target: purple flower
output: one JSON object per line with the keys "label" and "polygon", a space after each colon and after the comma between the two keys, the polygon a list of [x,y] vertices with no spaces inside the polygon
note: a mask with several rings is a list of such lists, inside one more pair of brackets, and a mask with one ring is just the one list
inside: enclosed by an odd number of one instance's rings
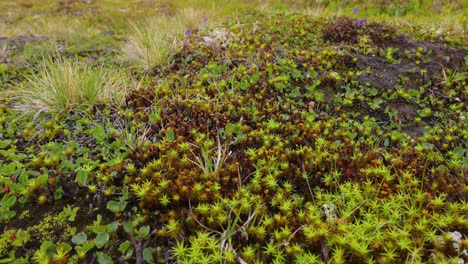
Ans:
{"label": "purple flower", "polygon": [[354,14],[358,14],[358,10],[355,6],[353,10]]}
{"label": "purple flower", "polygon": [[358,26],[356,27],[360,27],[364,26],[364,24],[366,20],[365,19],[362,19],[358,20],[356,24]]}
{"label": "purple flower", "polygon": [[205,24],[207,23],[207,18],[206,17],[204,18],[202,23]]}
{"label": "purple flower", "polygon": [[190,29],[187,29],[185,33],[186,36],[191,35],[191,33]]}

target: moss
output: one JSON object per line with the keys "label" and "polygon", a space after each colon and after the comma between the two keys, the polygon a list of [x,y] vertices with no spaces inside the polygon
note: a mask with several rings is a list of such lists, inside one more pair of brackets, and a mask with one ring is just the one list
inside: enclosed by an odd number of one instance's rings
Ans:
{"label": "moss", "polygon": [[[0,101],[0,191],[0,197],[17,196],[16,216],[5,223],[9,228],[1,238],[4,255],[14,248],[15,255],[49,259],[66,251],[68,260],[75,263],[79,251],[81,261],[93,262],[97,256],[133,262],[152,255],[164,263],[177,261],[204,263],[241,261],[263,263],[270,262],[337,263],[360,262],[404,262],[410,258],[417,262],[451,261],[458,257],[467,239],[462,236],[457,244],[452,244],[452,235],[466,234],[466,180],[464,176],[466,150],[462,147],[467,138],[463,113],[466,96],[466,45],[456,36],[440,33],[437,42],[428,42],[423,28],[403,26],[387,16],[371,17],[379,7],[360,8],[355,16],[319,17],[299,13],[250,10],[221,18],[215,29],[201,21],[197,31],[194,26],[173,55],[163,58],[171,63],[143,70],[120,61],[117,46],[124,43],[123,33],[129,29],[123,7],[134,9],[135,5],[122,3],[121,12],[100,13],[110,7],[94,2],[95,17],[85,3],[68,3],[50,12],[82,12],[85,26],[97,26],[100,34],[63,39],[60,56],[71,57],[80,64],[107,63],[102,67],[120,67],[129,74],[128,92],[122,105],[81,106],[61,113],[38,113],[33,116],[19,116],[15,106],[20,103],[15,97]],[[35,69],[33,54],[45,44],[39,39],[18,46],[17,54],[7,52],[14,65],[9,64],[3,76],[19,78],[13,69],[27,62]],[[7,247],[8,236],[25,228],[32,234],[25,245]],[[341,6],[343,11],[352,14],[352,7],[330,2],[330,6]],[[408,13],[415,8],[414,3],[399,4]],[[388,15],[396,5],[387,5],[380,10]],[[176,7],[169,4],[164,12],[174,13]],[[4,201],[0,206],[0,213],[10,205]],[[135,17],[148,11],[143,9],[128,17]],[[8,38],[9,44],[24,40]]]}
{"label": "moss", "polygon": [[39,242],[43,242],[48,240],[53,241],[61,241],[67,237],[66,229],[67,223],[67,218],[58,216],[57,215],[45,214],[42,220],[36,225],[30,227],[30,233],[37,237]]}

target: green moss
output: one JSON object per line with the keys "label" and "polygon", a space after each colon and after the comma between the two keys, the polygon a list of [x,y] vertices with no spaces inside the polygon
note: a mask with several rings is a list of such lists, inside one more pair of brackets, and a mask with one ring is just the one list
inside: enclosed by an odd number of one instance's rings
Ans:
{"label": "green moss", "polygon": [[67,223],[67,218],[49,214],[46,213],[41,221],[36,225],[30,227],[30,232],[37,235],[38,241],[42,243],[42,242],[50,240],[51,241],[61,241],[67,237],[66,229]]}
{"label": "green moss", "polygon": [[[22,101],[9,92],[0,102],[0,196],[15,199],[16,215],[3,223],[9,227],[0,238],[0,254],[13,254],[37,259],[91,262],[98,256],[101,261],[109,258],[133,262],[157,257],[160,262],[202,263],[243,261],[251,263],[344,263],[403,262],[411,259],[417,262],[449,262],[458,259],[466,240],[463,235],[456,244],[452,239],[467,233],[466,182],[464,175],[467,137],[463,103],[466,98],[466,44],[456,30],[436,33],[414,24],[403,25],[396,10],[402,10],[406,19],[422,10],[433,12],[426,2],[390,3],[368,7],[358,4],[359,14],[353,14],[353,6],[333,1],[315,6],[334,17],[308,16],[314,12],[308,2],[284,3],[262,2],[270,5],[262,11],[254,10],[232,13],[219,10],[217,19],[207,14],[208,26],[198,19],[171,56],[164,57],[168,64],[143,70],[121,62],[119,46],[124,44],[129,21],[149,13],[145,2],[134,4],[114,0],[101,3],[62,4],[56,8],[65,14],[81,13],[77,26],[97,28],[82,35],[62,35],[60,52],[51,56],[70,58],[80,64],[94,65],[104,63],[103,68],[123,67],[128,90],[121,105],[85,105],[56,114],[51,112],[20,116],[16,108]],[[35,73],[36,53],[47,48],[41,39],[9,38],[8,44],[20,43],[15,51],[6,50],[9,61],[0,71],[0,77],[11,85],[27,63]],[[245,5],[239,2],[211,4],[205,1],[196,1],[207,9],[236,9]],[[155,4],[151,9],[171,14],[189,2]],[[7,213],[11,204],[4,201],[0,206],[0,212]],[[300,8],[302,12],[270,11],[276,9]],[[9,244],[14,233],[26,240]],[[85,241],[70,238],[78,233],[85,233]],[[47,8],[37,3],[35,11],[43,14]],[[460,8],[453,4],[453,17],[457,18]],[[52,23],[56,18],[44,17],[41,23]],[[118,1],[120,9],[114,10],[110,4]],[[24,22],[35,23],[29,16]]]}

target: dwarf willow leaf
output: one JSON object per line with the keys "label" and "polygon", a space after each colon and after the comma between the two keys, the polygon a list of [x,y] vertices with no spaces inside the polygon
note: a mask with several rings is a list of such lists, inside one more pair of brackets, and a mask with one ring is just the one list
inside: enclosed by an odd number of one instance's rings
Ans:
{"label": "dwarf willow leaf", "polygon": [[154,248],[150,247],[143,249],[143,257],[146,262],[150,263],[154,263],[153,254],[155,250]]}
{"label": "dwarf willow leaf", "polygon": [[3,174],[8,175],[10,175],[14,173],[16,169],[16,164],[14,163],[13,163],[3,166],[2,172],[3,170]]}
{"label": "dwarf willow leaf", "polygon": [[3,263],[11,263],[17,258],[7,257],[9,258],[2,259],[0,260],[0,264]]}
{"label": "dwarf willow leaf", "polygon": [[142,237],[144,238],[148,236],[150,229],[150,227],[148,226],[142,226],[141,228],[140,226],[139,233],[141,236]]}
{"label": "dwarf willow leaf", "polygon": [[96,236],[95,240],[95,244],[97,248],[101,248],[108,242],[109,238],[109,234],[105,233],[100,233]]}
{"label": "dwarf willow leaf", "polygon": [[58,248],[63,250],[64,252],[68,252],[72,250],[72,246],[67,243],[63,242],[64,243],[58,243],[57,246]]}
{"label": "dwarf willow leaf", "polygon": [[227,123],[225,127],[225,134],[228,136],[234,133],[237,133],[239,129],[239,126],[236,124],[231,123]]}
{"label": "dwarf willow leaf", "polygon": [[115,213],[124,211],[127,203],[125,201],[121,201],[117,202],[117,201],[112,200],[107,203],[107,209]]}
{"label": "dwarf willow leaf", "polygon": [[55,190],[53,196],[55,201],[56,200],[60,200],[62,197],[63,192],[63,188],[61,187],[60,187]]}
{"label": "dwarf willow leaf", "polygon": [[119,252],[123,253],[127,251],[130,247],[131,246],[131,242],[128,240],[125,241],[125,242],[120,245],[118,249],[119,251]]}
{"label": "dwarf willow leaf", "polygon": [[41,176],[37,177],[37,181],[41,183],[42,186],[46,185],[48,181],[49,177],[50,176],[43,174],[45,175],[39,175]]}
{"label": "dwarf willow leaf", "polygon": [[87,235],[83,232],[81,232],[72,237],[71,241],[75,244],[80,245],[87,241]]}
{"label": "dwarf willow leaf", "polygon": [[155,112],[151,113],[148,117],[149,122],[152,123],[159,122],[161,119],[161,115],[158,113],[153,113]]}
{"label": "dwarf willow leaf", "polygon": [[435,146],[433,144],[425,142],[423,142],[422,145],[424,148],[429,150],[433,148]]}
{"label": "dwarf willow leaf", "polygon": [[374,110],[378,109],[383,102],[384,101],[380,98],[377,98],[373,100],[372,101],[370,105],[370,107]]}
{"label": "dwarf willow leaf", "polygon": [[134,227],[132,223],[133,222],[127,222],[123,224],[123,229],[124,227],[125,232],[130,233],[132,232]]}
{"label": "dwarf willow leaf", "polygon": [[423,118],[430,117],[432,115],[432,111],[431,109],[426,107],[426,108],[423,109],[419,111],[419,116]]}
{"label": "dwarf willow leaf", "polygon": [[112,264],[115,262],[113,262],[111,257],[105,254],[100,254],[97,259],[99,264]]}
{"label": "dwarf willow leaf", "polygon": [[76,177],[76,181],[79,185],[83,186],[87,184],[88,182],[88,173],[83,169],[79,169],[77,172]]}
{"label": "dwarf willow leaf", "polygon": [[92,128],[88,130],[88,133],[92,136],[99,142],[103,142],[106,137],[106,133],[104,127],[100,125],[97,125]]}
{"label": "dwarf willow leaf", "polygon": [[12,196],[7,195],[3,196],[1,203],[0,201],[0,206],[6,206],[4,207],[9,208],[14,205],[17,199],[16,196]]}
{"label": "dwarf willow leaf", "polygon": [[12,140],[0,140],[0,149],[5,149],[7,147],[11,146],[13,142]]}
{"label": "dwarf willow leaf", "polygon": [[85,243],[81,246],[76,246],[75,249],[78,253],[85,253],[92,249],[95,245],[94,241],[89,241]]}
{"label": "dwarf willow leaf", "polygon": [[118,228],[119,224],[118,221],[115,221],[111,223],[108,226],[108,231],[111,232],[115,232]]}
{"label": "dwarf willow leaf", "polygon": [[173,130],[168,130],[166,134],[167,139],[171,142],[175,140],[175,134]]}
{"label": "dwarf willow leaf", "polygon": [[296,98],[300,96],[301,94],[300,88],[298,87],[294,88],[290,93],[289,96],[292,98]]}

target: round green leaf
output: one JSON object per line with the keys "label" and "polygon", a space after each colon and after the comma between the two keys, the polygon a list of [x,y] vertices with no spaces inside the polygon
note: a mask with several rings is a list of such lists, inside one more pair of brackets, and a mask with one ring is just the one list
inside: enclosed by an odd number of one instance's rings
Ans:
{"label": "round green leaf", "polygon": [[131,222],[127,222],[123,224],[123,225],[125,232],[130,233],[133,231],[133,227],[134,228],[132,223]]}
{"label": "round green leaf", "polygon": [[125,201],[121,201],[117,202],[117,201],[112,200],[107,203],[107,209],[108,209],[115,213],[124,211],[125,208],[127,203]]}
{"label": "round green leaf", "polygon": [[73,236],[71,240],[74,244],[79,245],[83,244],[87,239],[87,235],[83,232],[81,232],[79,233],[74,236]]}
{"label": "round green leaf", "polygon": [[114,263],[111,257],[105,254],[100,254],[97,259],[99,264],[112,264]]}
{"label": "round green leaf", "polygon": [[100,233],[96,236],[95,240],[95,244],[97,248],[101,248],[108,242],[109,238],[109,234],[105,233]]}
{"label": "round green leaf", "polygon": [[153,254],[155,250],[154,248],[150,247],[143,249],[143,256],[144,260],[148,263],[154,263]]}

